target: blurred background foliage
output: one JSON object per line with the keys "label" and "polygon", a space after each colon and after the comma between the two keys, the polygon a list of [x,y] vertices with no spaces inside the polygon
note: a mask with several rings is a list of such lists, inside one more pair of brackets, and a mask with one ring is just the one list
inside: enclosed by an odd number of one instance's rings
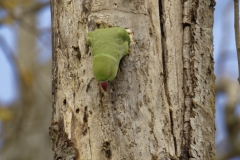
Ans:
{"label": "blurred background foliage", "polygon": [[[51,150],[51,143],[47,132],[51,122],[51,29],[50,22],[51,18],[50,13],[46,16],[43,16],[43,12],[50,12],[49,1],[19,0],[0,0],[0,31],[0,54],[2,54],[0,57],[0,64],[2,73],[1,76],[1,92],[0,96],[7,94],[9,89],[3,84],[5,76],[9,75],[4,69],[8,67],[2,63],[4,58],[10,67],[10,71],[12,74],[11,80],[14,87],[10,94],[10,95],[14,95],[10,101],[0,103],[1,134],[1,145],[0,160],[34,160],[53,159],[53,153]],[[45,26],[41,24],[47,24]]]}
{"label": "blurred background foliage", "polygon": [[[49,0],[0,0],[0,102],[0,160],[34,160],[53,159],[53,153],[51,150],[51,143],[48,135],[48,131],[51,121],[51,29],[50,21],[51,21]],[[230,160],[240,160],[240,125],[239,88],[239,84],[237,83],[238,73],[237,55],[235,45],[233,21],[233,0],[217,0],[217,5],[215,6],[214,35],[214,44],[215,74],[217,78],[216,111],[216,135],[217,159],[229,159],[235,157]]]}

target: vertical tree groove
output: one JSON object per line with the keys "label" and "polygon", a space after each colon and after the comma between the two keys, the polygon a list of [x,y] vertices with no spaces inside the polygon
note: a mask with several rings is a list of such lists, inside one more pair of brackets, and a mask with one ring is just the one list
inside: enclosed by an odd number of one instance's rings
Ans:
{"label": "vertical tree groove", "polygon": [[[215,155],[214,142],[215,127],[214,120],[214,86],[212,33],[214,0],[164,0],[160,1],[152,0],[95,0],[63,1],[51,0],[53,40],[53,111],[52,124],[50,128],[50,134],[55,154],[54,158],[86,160],[121,159],[153,160],[164,159],[213,159]],[[100,26],[118,26],[132,30],[132,40],[130,44],[130,53],[122,59],[116,79],[111,83],[107,92],[103,92],[100,88],[97,81],[93,78],[92,67],[92,58],[87,43],[87,34]]]}

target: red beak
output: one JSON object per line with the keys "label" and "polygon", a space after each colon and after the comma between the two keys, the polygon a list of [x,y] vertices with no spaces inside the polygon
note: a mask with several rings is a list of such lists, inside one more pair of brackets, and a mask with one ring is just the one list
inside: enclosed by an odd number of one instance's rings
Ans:
{"label": "red beak", "polygon": [[108,81],[100,81],[100,84],[103,90],[106,91],[107,91],[108,83]]}

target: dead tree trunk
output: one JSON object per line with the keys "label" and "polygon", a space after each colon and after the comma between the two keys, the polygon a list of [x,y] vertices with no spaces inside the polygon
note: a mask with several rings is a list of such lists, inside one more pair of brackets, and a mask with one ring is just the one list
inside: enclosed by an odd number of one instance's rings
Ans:
{"label": "dead tree trunk", "polygon": [[[51,0],[52,14],[53,44],[53,111],[52,124],[50,128],[50,134],[53,144],[53,149],[55,153],[55,158],[85,160],[89,159],[98,160],[110,159],[115,160],[149,160],[172,159],[213,159],[215,155],[214,138],[215,131],[214,116],[214,86],[212,33],[214,0],[164,0],[160,1],[152,0],[95,0],[63,1]],[[121,62],[117,77],[111,84],[107,92],[102,92],[97,82],[93,77],[91,55],[86,41],[87,33],[97,28],[101,24],[124,27],[132,30],[133,34],[129,55],[124,58]]]}

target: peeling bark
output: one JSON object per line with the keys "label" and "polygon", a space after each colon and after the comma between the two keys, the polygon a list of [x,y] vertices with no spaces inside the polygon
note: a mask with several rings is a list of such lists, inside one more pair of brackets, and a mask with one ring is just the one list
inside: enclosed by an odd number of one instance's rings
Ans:
{"label": "peeling bark", "polygon": [[[77,149],[78,160],[97,159],[131,159],[145,160],[172,159],[213,159],[215,155],[214,140],[215,129],[214,118],[214,86],[212,37],[213,17],[213,1],[209,0],[163,0],[158,2],[153,0],[94,0],[66,1],[60,2],[52,0],[53,54],[53,124],[62,122],[60,135],[66,135],[64,139],[71,142],[71,147]],[[130,47],[130,54],[122,59],[116,79],[110,85],[108,92],[102,92],[97,82],[93,77],[91,53],[89,51],[86,40],[87,33],[100,26],[119,26],[133,30],[133,40]]]}
{"label": "peeling bark", "polygon": [[72,160],[77,159],[78,155],[77,149],[74,146],[72,141],[67,138],[67,134],[63,131],[64,126],[63,128],[62,124],[55,123],[54,125],[53,123],[49,129],[50,131],[50,137],[52,141],[53,146],[52,149],[53,150],[55,154],[54,155],[54,160],[64,159],[65,160]]}

